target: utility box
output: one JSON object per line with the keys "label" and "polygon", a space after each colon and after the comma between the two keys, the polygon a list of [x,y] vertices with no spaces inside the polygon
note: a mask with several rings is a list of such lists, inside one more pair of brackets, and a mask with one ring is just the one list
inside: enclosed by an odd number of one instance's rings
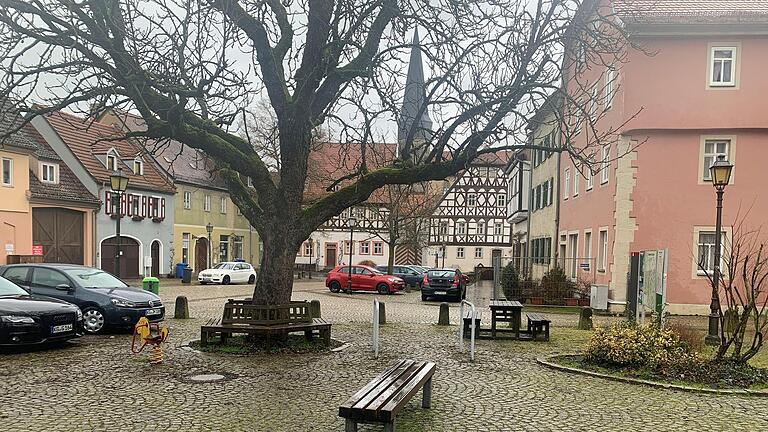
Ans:
{"label": "utility box", "polygon": [[152,292],[157,295],[159,294],[159,279],[155,277],[145,277],[142,281],[142,288],[146,291]]}
{"label": "utility box", "polygon": [[591,285],[590,303],[590,307],[595,310],[608,310],[608,285]]}

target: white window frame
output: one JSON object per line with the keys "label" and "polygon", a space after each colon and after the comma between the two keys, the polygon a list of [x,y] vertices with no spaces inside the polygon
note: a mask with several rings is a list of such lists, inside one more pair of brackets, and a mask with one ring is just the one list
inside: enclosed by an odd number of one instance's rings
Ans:
{"label": "white window frame", "polygon": [[383,255],[383,243],[381,242],[373,242],[373,255]]}
{"label": "white window frame", "polygon": [[211,196],[208,194],[207,193],[204,197],[204,205],[203,207],[205,212],[210,212],[211,204]]}
{"label": "white window frame", "polygon": [[457,247],[456,250],[456,255],[457,259],[463,259],[465,256],[465,252],[464,247]]}
{"label": "white window frame", "polygon": [[475,207],[477,204],[477,194],[475,193],[468,193],[467,196],[467,206],[471,207]]}
{"label": "white window frame", "polygon": [[480,235],[485,235],[486,233],[486,223],[483,221],[479,221],[477,224],[477,234]]}
{"label": "white window frame", "polygon": [[[59,184],[59,165],[57,164],[46,162],[40,162],[40,180],[42,183],[55,184]],[[49,170],[52,178],[46,178]]]}
{"label": "white window frame", "polygon": [[483,257],[483,248],[481,247],[477,247],[475,248],[474,257],[476,259],[482,259]]}
{"label": "white window frame", "polygon": [[602,147],[601,151],[602,153],[600,175],[601,173],[600,184],[603,185],[609,183],[610,173],[610,143]]}
{"label": "white window frame", "polygon": [[496,207],[506,207],[507,203],[507,198],[506,194],[502,192],[503,193],[497,193],[496,198]]}
{"label": "white window frame", "polygon": [[[711,46],[709,53],[709,62],[708,81],[710,87],[736,87],[737,66],[739,50],[737,46],[719,46]],[[722,79],[724,69],[723,67],[728,61],[730,64],[730,81],[716,81],[714,76],[715,72],[715,65],[719,63],[721,66],[721,77]],[[731,55],[730,59],[726,58],[715,58],[715,53],[718,51],[730,51]]]}
{"label": "white window frame", "polygon": [[359,244],[359,253],[362,255],[370,255],[370,242],[368,241],[360,241]]}
{"label": "white window frame", "polygon": [[[12,187],[14,184],[13,178],[14,176],[14,160],[10,158],[2,158],[0,161],[0,181],[3,186],[8,187]],[[6,183],[6,170],[8,173],[8,180]],[[6,168],[6,163],[7,165],[8,168]]]}
{"label": "white window frame", "polygon": [[598,257],[596,266],[598,272],[605,272],[607,265],[608,232],[607,228],[605,229],[600,229],[598,239]]}
{"label": "white window frame", "polygon": [[118,157],[113,154],[107,154],[106,159],[106,164],[107,170],[112,171],[116,171],[118,166]]}
{"label": "white window frame", "polygon": [[575,199],[579,194],[579,186],[580,180],[579,182],[580,172],[575,165],[573,171],[574,174],[573,177],[573,193],[572,195]]}
{"label": "white window frame", "polygon": [[227,197],[221,197],[220,200],[220,213],[222,214],[226,214],[227,212]]}
{"label": "white window frame", "polygon": [[570,169],[566,168],[564,172],[564,182],[563,195],[563,199],[566,200],[569,198],[570,188]]}
{"label": "white window frame", "polygon": [[605,77],[604,92],[604,110],[609,110],[612,106],[615,90],[614,82],[615,80],[615,71],[612,67],[608,67],[606,71]]}
{"label": "white window frame", "polygon": [[191,192],[187,191],[183,191],[183,208],[187,210],[191,209]]}
{"label": "white window frame", "polygon": [[593,155],[588,158],[589,163],[587,165],[587,172],[585,190],[588,191],[592,190],[594,185],[594,176],[593,171],[594,159]]}
{"label": "white window frame", "polygon": [[497,223],[494,223],[494,236],[501,236],[504,234],[504,230],[503,223],[499,222],[495,222]]}
{"label": "white window frame", "polygon": [[467,230],[466,229],[466,222],[462,221],[457,221],[456,224],[456,234],[459,235],[466,235]]}
{"label": "white window frame", "polygon": [[132,211],[133,217],[143,217],[142,212],[142,195],[136,194],[132,194],[132,202],[129,204],[133,207],[131,209]]}
{"label": "white window frame", "polygon": [[[144,173],[144,165],[143,160],[142,160],[138,157],[134,159],[133,164],[133,173],[137,175],[143,175]],[[137,164],[138,166],[138,171],[137,168]]]}
{"label": "white window frame", "polygon": [[[710,167],[717,159],[722,154],[727,162],[731,159],[732,139],[722,138],[724,139],[704,139],[702,150],[702,155],[700,175],[700,181],[705,183],[707,182],[711,182],[711,176]],[[717,144],[725,144],[725,152],[717,152]],[[713,144],[714,152],[707,152],[706,148],[708,144]],[[711,162],[707,165],[707,157],[711,158]]]}
{"label": "white window frame", "polygon": [[598,104],[598,88],[596,82],[592,87],[590,91],[590,96],[589,117],[591,122],[593,123],[597,120]]}
{"label": "white window frame", "polygon": [[584,258],[591,266],[591,262],[592,244],[591,246],[592,238],[592,230],[585,230],[584,235]]}

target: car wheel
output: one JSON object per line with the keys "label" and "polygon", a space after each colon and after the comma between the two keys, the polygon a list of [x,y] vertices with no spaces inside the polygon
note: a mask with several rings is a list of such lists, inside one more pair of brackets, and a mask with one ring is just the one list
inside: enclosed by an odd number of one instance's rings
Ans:
{"label": "car wheel", "polygon": [[249,280],[248,278],[248,283],[251,284],[255,283],[255,275],[250,275]]}
{"label": "car wheel", "polygon": [[202,285],[206,285],[207,283],[208,282],[200,281],[199,284]]}
{"label": "car wheel", "polygon": [[384,295],[389,294],[389,288],[387,284],[383,283],[382,283],[377,286],[378,293]]}
{"label": "car wheel", "polygon": [[329,286],[330,291],[334,293],[338,293],[341,291],[341,287],[339,282],[335,281],[332,281]]}
{"label": "car wheel", "polygon": [[225,285],[231,284],[230,283],[230,277],[228,276],[224,276],[222,280],[222,284]]}
{"label": "car wheel", "polygon": [[84,309],[83,314],[84,328],[86,332],[92,334],[96,334],[102,331],[105,326],[105,318],[103,313],[100,309],[93,307]]}

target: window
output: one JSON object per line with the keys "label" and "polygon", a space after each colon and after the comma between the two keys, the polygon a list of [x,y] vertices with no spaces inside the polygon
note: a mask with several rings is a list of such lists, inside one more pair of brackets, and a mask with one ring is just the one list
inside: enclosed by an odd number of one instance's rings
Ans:
{"label": "window", "polygon": [[580,178],[581,174],[579,170],[577,170],[575,166],[574,168],[573,187],[573,195],[574,197],[578,196],[579,192],[579,186]]}
{"label": "window", "polygon": [[464,247],[457,247],[456,252],[456,257],[460,259],[463,259],[465,256]]}
{"label": "window", "polygon": [[35,268],[33,271],[31,283],[32,287],[55,288],[60,285],[64,285],[71,286],[72,284],[66,276],[59,272],[51,269],[43,268]]}
{"label": "window", "polygon": [[736,47],[712,47],[710,54],[711,75],[709,85],[722,87],[727,86],[735,86],[735,75]]}
{"label": "window", "polygon": [[584,188],[588,191],[592,189],[593,187],[593,182],[594,178],[593,173],[594,157],[592,156],[591,155],[588,159],[586,177],[586,188]]}
{"label": "window", "polygon": [[587,261],[587,263],[589,263],[592,257],[591,256],[592,251],[591,248],[591,231],[586,231],[584,237],[584,257]]}
{"label": "window", "polygon": [[592,86],[590,93],[590,102],[589,113],[590,121],[593,122],[597,119],[598,101],[598,91],[597,84]]}
{"label": "window", "polygon": [[614,95],[614,90],[615,72],[613,68],[609,67],[606,72],[605,76],[604,95],[604,109],[607,110],[611,108]]}
{"label": "window", "polygon": [[580,106],[577,105],[574,112],[575,124],[573,128],[574,132],[574,135],[579,135],[577,134],[581,133],[583,120],[583,112]]}
{"label": "window", "polygon": [[498,236],[499,235],[503,235],[503,224],[499,222],[496,222],[494,225],[494,235]]}
{"label": "window", "polygon": [[383,243],[381,242],[374,242],[373,245],[373,254],[376,255],[383,255]]}
{"label": "window", "polygon": [[344,249],[346,254],[348,255],[351,253],[350,242],[348,241],[344,241]]}
{"label": "window", "polygon": [[481,247],[477,247],[475,248],[474,257],[477,259],[482,259],[483,257],[483,248]]}
{"label": "window", "polygon": [[570,185],[570,170],[566,169],[564,173],[564,182],[563,195],[563,199],[568,199],[569,195]]}
{"label": "window", "polygon": [[206,194],[204,197],[204,211],[209,212],[210,212],[211,202],[211,196]]}
{"label": "window", "polygon": [[189,251],[190,233],[183,233],[182,236],[182,262],[185,263],[189,263]]}
{"label": "window", "polygon": [[598,271],[605,272],[606,268],[607,255],[608,239],[608,234],[607,230],[600,230],[599,235],[598,253],[597,268]]}
{"label": "window", "polygon": [[475,207],[477,203],[477,197],[475,193],[469,193],[467,196],[467,205],[470,207]]}
{"label": "window", "polygon": [[222,214],[226,214],[227,210],[227,197],[221,197],[220,200],[220,213]]}
{"label": "window", "polygon": [[117,169],[117,157],[114,155],[108,154],[106,159],[107,163],[107,169],[110,171],[116,171]]}
{"label": "window", "polygon": [[456,224],[456,232],[458,235],[462,235],[466,234],[466,223],[463,221],[458,221]]}
{"label": "window", "polygon": [[139,175],[143,175],[143,161],[138,158],[134,160],[133,165],[133,170],[134,174]]}
{"label": "window", "polygon": [[191,192],[187,191],[183,192],[183,205],[184,209],[191,209]]}
{"label": "window", "polygon": [[[243,259],[243,236],[233,236],[233,259]],[[243,268],[247,269],[247,266],[243,265]]]}
{"label": "window", "polygon": [[58,183],[57,176],[58,165],[54,164],[46,163],[41,163],[41,181],[45,183]]}
{"label": "window", "polygon": [[224,262],[228,261],[229,243],[229,235],[220,235],[219,246],[219,262]]}
{"label": "window", "polygon": [[610,145],[606,145],[602,148],[601,171],[601,184],[605,184],[609,182],[610,158]]}
{"label": "window", "polygon": [[2,186],[13,186],[13,159],[3,158],[2,161]]}
{"label": "window", "polygon": [[439,234],[442,235],[443,235],[447,234],[448,230],[448,221],[440,221],[439,224]]}
{"label": "window", "polygon": [[568,247],[570,252],[570,274],[571,278],[576,278],[577,274],[578,265],[577,260],[578,254],[577,250],[578,246],[578,234],[570,234],[568,239],[569,243]]}
{"label": "window", "polygon": [[702,180],[707,181],[711,181],[711,177],[710,168],[715,161],[717,161],[718,156],[724,156],[725,160],[729,160],[730,140],[706,140],[704,144]]}
{"label": "window", "polygon": [[310,242],[308,241],[303,243],[303,255],[305,256],[309,256],[312,252],[312,247]]}
{"label": "window", "polygon": [[499,207],[506,207],[506,194],[504,193],[498,193],[496,196],[496,206]]}
{"label": "window", "polygon": [[480,221],[477,225],[477,234],[481,235],[485,235],[486,233],[486,225],[484,221]]}
{"label": "window", "polygon": [[134,194],[132,197],[131,208],[132,206],[132,215],[135,217],[142,217],[144,216],[142,212],[142,197],[143,196]]}
{"label": "window", "polygon": [[491,179],[495,179],[497,176],[497,169],[492,167],[489,167],[488,170],[488,178]]}
{"label": "window", "polygon": [[370,254],[370,242],[366,241],[361,241],[360,243],[359,250],[361,255],[366,255]]}
{"label": "window", "polygon": [[[701,231],[698,235],[698,251],[697,274],[702,275],[712,272],[714,269],[714,262],[716,236],[715,232]],[[721,255],[722,257],[723,244],[724,234],[721,238]]]}
{"label": "window", "polygon": [[5,272],[3,276],[6,279],[19,285],[27,285],[28,277],[29,267],[17,267],[9,267]]}
{"label": "window", "polygon": [[150,200],[152,209],[150,214],[151,218],[159,218],[160,214],[160,205],[161,201],[160,198],[156,197],[151,197]]}

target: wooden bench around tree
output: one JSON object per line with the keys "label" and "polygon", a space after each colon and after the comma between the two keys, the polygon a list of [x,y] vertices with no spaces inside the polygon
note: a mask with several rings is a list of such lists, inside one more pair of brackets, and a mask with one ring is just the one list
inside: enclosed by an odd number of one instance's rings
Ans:
{"label": "wooden bench around tree", "polygon": [[386,432],[395,432],[395,417],[408,403],[411,398],[423,387],[422,408],[430,408],[431,404],[432,377],[437,366],[430,362],[406,360],[399,360],[357,392],[339,408],[339,416],[346,419],[345,432],[356,432],[358,423],[384,423]]}
{"label": "wooden bench around tree", "polygon": [[249,299],[243,300],[237,300],[229,299],[224,308],[222,319],[211,319],[201,327],[201,346],[207,345],[212,337],[219,337],[221,342],[225,343],[228,337],[235,334],[243,334],[259,336],[264,336],[268,342],[273,336],[283,336],[296,332],[304,332],[306,338],[311,339],[317,334],[326,346],[330,345],[330,336],[331,324],[320,318],[313,318],[310,313],[310,302],[293,302],[281,305],[258,305],[251,303]]}
{"label": "wooden bench around tree", "polygon": [[549,341],[550,337],[550,319],[543,315],[534,313],[527,313],[528,331],[531,335],[533,340],[536,341],[537,340],[537,336],[543,333],[545,341]]}

